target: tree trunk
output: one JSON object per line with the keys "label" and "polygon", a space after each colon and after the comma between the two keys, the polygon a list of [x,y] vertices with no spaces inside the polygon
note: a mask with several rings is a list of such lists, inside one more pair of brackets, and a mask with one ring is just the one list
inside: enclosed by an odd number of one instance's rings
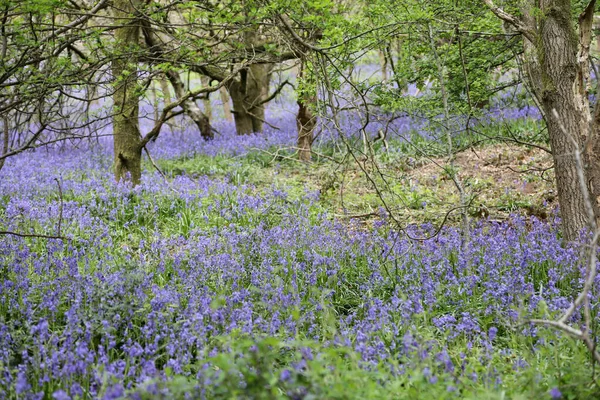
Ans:
{"label": "tree trunk", "polygon": [[[310,107],[315,105],[317,102],[317,96],[314,94],[300,91],[298,94],[298,99],[297,103],[299,107],[296,119],[298,131],[298,146],[299,150],[298,155],[299,160],[304,161],[311,161],[311,151],[313,139],[313,132],[317,122],[317,118],[313,113]],[[306,72],[304,59],[302,59],[299,70],[298,79],[301,82],[305,76]]]}
{"label": "tree trunk", "polygon": [[[214,139],[213,129],[210,124],[209,119],[198,106],[192,98],[188,98],[181,103],[184,112],[188,117],[192,119],[197,126],[201,135],[206,140]],[[149,21],[140,21],[143,31],[146,44],[150,47],[151,51],[160,55],[166,54],[162,41],[154,33]],[[186,96],[185,86],[178,72],[172,69],[168,69],[165,74],[174,90],[176,98],[180,99]],[[188,76],[188,88],[189,86],[189,74]]]}
{"label": "tree trunk", "polygon": [[308,96],[305,98],[299,98],[298,103],[299,108],[296,120],[297,120],[298,134],[298,146],[299,150],[298,157],[301,161],[311,161],[311,148],[313,140],[313,134],[317,121],[317,119],[310,109],[310,105],[316,103],[316,98],[313,96]]}
{"label": "tree trunk", "polygon": [[[126,51],[122,54],[117,54],[113,60],[111,66],[115,82],[113,97],[114,174],[117,181],[124,179],[130,179],[134,185],[139,184],[141,177],[141,160],[140,133],[138,124],[139,110],[139,95],[137,91],[137,66],[135,62],[130,62],[129,57]],[[114,4],[116,21],[115,39],[119,48],[130,48],[139,44],[140,29],[138,24],[129,17],[141,4],[139,0],[115,0]]]}
{"label": "tree trunk", "polygon": [[160,114],[159,110],[160,106],[160,102],[156,85],[156,81],[152,80],[150,87],[150,91],[152,95],[153,103],[154,121],[158,121]]}
{"label": "tree trunk", "polygon": [[225,120],[229,121],[229,122],[233,121],[229,96],[226,88],[225,87],[221,87],[219,91],[223,107],[224,116]]}
{"label": "tree trunk", "polygon": [[[0,155],[4,155],[8,153],[9,147],[10,130],[9,127],[8,120],[6,117],[2,119],[3,125],[3,140],[2,153],[0,153]],[[1,159],[0,160],[0,170],[2,169],[5,163],[6,159],[7,158],[3,158]]]}
{"label": "tree trunk", "polygon": [[[194,121],[198,128],[202,137],[206,140],[210,140],[214,138],[213,128],[210,124],[209,119],[197,105],[193,99],[188,98],[181,105],[186,115]],[[171,83],[177,98],[183,98],[186,94],[184,85],[178,73],[172,70],[166,71],[166,74],[168,79]]]}
{"label": "tree trunk", "polygon": [[388,61],[386,56],[385,51],[381,50],[378,51],[379,55],[380,62],[382,74],[382,79],[383,81],[387,81],[389,77],[388,74]]}
{"label": "tree trunk", "polygon": [[[538,52],[536,48],[536,44],[525,38],[523,40],[523,56],[522,54],[523,65],[525,69],[525,82],[529,87],[536,105],[544,117],[545,119],[545,111],[542,105],[541,96],[543,92],[543,87],[541,66],[538,57]],[[533,8],[532,9],[533,4],[532,2],[527,9],[522,10],[524,23],[528,26],[536,26],[536,21],[535,16],[532,14]]]}
{"label": "tree trunk", "polygon": [[[578,70],[576,33],[571,22],[571,12],[570,1],[549,1],[542,11],[538,29],[539,41],[537,48],[537,58],[541,72],[541,79],[533,75],[532,82],[539,82],[542,87],[539,94],[546,117],[554,162],[554,167],[564,236],[568,240],[575,240],[582,229],[588,226],[585,198],[579,177],[575,154],[578,149],[583,149],[583,135],[589,130],[589,108],[584,110],[578,102],[574,90]],[[583,173],[586,183],[589,176],[589,167]]]}
{"label": "tree trunk", "polygon": [[265,119],[265,105],[261,102],[268,97],[272,66],[272,64],[254,64],[241,72],[239,80],[232,81],[227,87],[233,103],[233,114],[236,126],[236,131],[238,135],[250,134],[257,132],[262,132]]}
{"label": "tree trunk", "polygon": [[[204,112],[208,119],[211,120],[212,118],[212,107],[210,97],[210,93],[206,93],[206,97],[203,101],[204,107]],[[211,83],[211,79],[207,76],[201,75],[201,79],[202,87],[209,88]]]}
{"label": "tree trunk", "polygon": [[588,97],[590,89],[590,51],[595,0],[590,1],[579,18],[579,32],[576,31],[572,13],[571,0],[527,0],[521,3],[522,17],[518,18],[495,5],[493,0],[483,0],[490,10],[498,17],[517,29],[524,36],[526,56],[526,71],[530,76],[531,85],[541,103],[541,108],[544,112],[551,144],[562,223],[563,236],[568,240],[576,240],[583,229],[598,224],[598,205],[600,198],[600,109],[598,106],[592,118]]}
{"label": "tree trunk", "polygon": [[[162,75],[158,78],[160,83],[161,91],[163,94],[163,104],[165,105],[170,104],[172,100],[171,98],[171,94],[166,76]],[[165,123],[170,127],[171,132],[175,132],[178,128],[179,129],[174,119],[170,119]]]}

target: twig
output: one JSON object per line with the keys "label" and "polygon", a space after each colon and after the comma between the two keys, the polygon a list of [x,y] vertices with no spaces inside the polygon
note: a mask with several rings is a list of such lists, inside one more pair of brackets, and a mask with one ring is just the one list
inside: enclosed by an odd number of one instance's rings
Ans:
{"label": "twig", "polygon": [[0,231],[0,235],[10,235],[20,237],[25,237],[23,238],[30,237],[51,239],[66,240],[64,241],[70,240],[69,238],[62,236],[43,235],[41,234],[26,234],[10,231]]}
{"label": "twig", "polygon": [[361,214],[347,215],[339,214],[335,214],[333,215],[337,218],[348,219],[358,219],[367,218],[380,215],[380,213],[376,211],[375,211],[373,212],[372,212]]}
{"label": "twig", "polygon": [[57,183],[59,195],[59,218],[57,226],[57,235],[46,235],[34,233],[32,234],[21,233],[12,231],[0,231],[0,235],[9,235],[26,238],[29,237],[35,238],[54,239],[70,241],[71,239],[61,235],[61,231],[63,215],[63,207],[64,205],[62,188],[59,180],[56,177],[55,180]]}
{"label": "twig", "polygon": [[59,218],[57,228],[57,235],[61,237],[61,229],[63,214],[63,195],[61,186],[60,181],[56,178],[55,178],[58,188],[60,204],[59,205]]}
{"label": "twig", "polygon": [[167,177],[154,161],[149,152],[149,151],[145,145],[143,148],[148,158],[152,165],[158,172],[162,177],[169,187],[172,190],[177,193],[181,193],[180,192],[173,188],[170,183]]}

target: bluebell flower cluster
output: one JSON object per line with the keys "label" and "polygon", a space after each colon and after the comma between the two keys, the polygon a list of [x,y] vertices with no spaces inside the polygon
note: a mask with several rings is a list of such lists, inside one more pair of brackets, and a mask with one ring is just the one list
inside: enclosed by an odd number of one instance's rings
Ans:
{"label": "bluebell flower cluster", "polygon": [[[358,355],[361,367],[368,370],[386,363],[400,376],[420,367],[429,384],[443,383],[448,392],[460,391],[460,381],[447,382],[446,375],[475,381],[502,382],[502,372],[490,368],[485,374],[480,370],[497,358],[511,360],[509,367],[517,370],[529,368],[507,338],[515,331],[540,347],[544,343],[537,329],[521,322],[537,312],[542,301],[552,314],[567,308],[583,282],[584,270],[580,262],[581,245],[561,243],[556,220],[544,221],[515,217],[504,223],[482,221],[472,227],[468,243],[457,229],[446,226],[436,238],[421,242],[410,241],[385,223],[385,212],[376,228],[352,227],[332,219],[318,204],[318,192],[292,197],[282,187],[260,192],[251,186],[205,177],[176,176],[168,183],[149,170],[138,187],[114,183],[110,173],[110,146],[95,148],[92,144],[66,152],[56,148],[10,158],[0,178],[0,227],[26,233],[54,233],[60,218],[62,232],[70,241],[2,236],[0,242],[0,397],[71,399],[76,398],[122,398],[142,386],[147,392],[170,396],[161,384],[181,375],[206,386],[217,385],[220,377],[208,374],[210,360],[233,351],[221,338],[242,336],[254,340],[270,336],[289,344],[307,340],[326,348],[346,348]],[[150,150],[160,160],[194,155],[243,154],[255,150],[294,144],[290,126],[264,134],[236,137],[230,130],[210,143],[186,133],[177,141],[165,134]],[[301,345],[293,362],[286,363],[275,377],[276,382],[292,382],[322,357],[316,348]],[[434,232],[434,226],[410,226],[412,237]],[[310,390],[302,382],[291,393],[299,399]],[[256,346],[242,357],[258,357]],[[553,399],[562,397],[555,387],[549,392]],[[61,181],[63,198],[57,193],[56,178]],[[414,130],[414,121],[398,121]],[[251,384],[239,377],[239,387]],[[573,322],[582,318],[576,311]]]}

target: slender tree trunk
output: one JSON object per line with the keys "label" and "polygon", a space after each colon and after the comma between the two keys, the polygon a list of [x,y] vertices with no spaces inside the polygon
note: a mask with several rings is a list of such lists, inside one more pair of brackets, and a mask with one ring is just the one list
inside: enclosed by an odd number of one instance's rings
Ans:
{"label": "slender tree trunk", "polygon": [[443,61],[439,55],[435,43],[433,30],[431,24],[428,26],[429,34],[430,44],[438,72],[438,79],[440,84],[444,113],[444,124],[448,148],[448,162],[450,166],[449,174],[458,192],[459,192],[462,218],[463,240],[463,248],[469,240],[470,226],[468,208],[468,197],[465,192],[464,187],[454,163],[454,153],[452,135],[450,128],[450,112],[448,100],[448,92],[446,88],[446,81]]}
{"label": "slender tree trunk", "polygon": [[[304,161],[310,161],[311,159],[313,136],[314,129],[317,123],[317,117],[312,113],[311,106],[315,105],[317,101],[316,95],[309,94],[302,92],[298,94],[298,99],[297,103],[299,107],[296,119],[298,131],[298,146],[299,150],[298,155],[299,160]],[[305,65],[302,60],[300,67],[298,76],[299,80],[302,80],[306,73]]]}
{"label": "slender tree trunk", "polygon": [[161,74],[160,78],[159,78],[161,90],[163,94],[164,104],[168,104],[172,101],[170,89],[168,83],[168,82],[165,76]]}
{"label": "slender tree trunk", "polygon": [[[4,155],[8,153],[10,136],[10,131],[9,127],[8,120],[7,118],[3,118],[2,122],[3,124],[3,140],[2,153],[0,154]],[[3,158],[1,159],[0,160],[0,170],[2,169],[5,163],[6,159],[7,158]]]}
{"label": "slender tree trunk", "polygon": [[[194,121],[198,128],[202,137],[206,140],[214,139],[213,129],[210,124],[209,119],[201,110],[193,99],[188,98],[180,104],[186,115]],[[142,27],[146,44],[150,47],[151,51],[161,55],[165,53],[163,45],[158,37],[156,37],[149,22],[145,20],[140,22]],[[174,90],[176,98],[184,98],[186,94],[184,82],[177,71],[170,69],[165,72],[166,76]],[[189,86],[190,76],[188,73],[188,88]]]}
{"label": "slender tree trunk", "polygon": [[150,90],[152,94],[153,101],[154,121],[158,121],[160,114],[159,112],[160,104],[157,87],[156,86],[156,81],[153,80],[150,87]]}
{"label": "slender tree trunk", "polygon": [[[139,184],[141,177],[141,159],[142,149],[140,145],[140,133],[138,124],[139,110],[139,95],[137,91],[137,67],[135,62],[130,62],[129,55],[125,54],[117,54],[113,60],[111,66],[115,82],[113,97],[113,104],[114,170],[115,178],[118,182],[122,179],[130,179],[134,185]],[[118,48],[127,48],[134,47],[139,44],[140,31],[139,24],[129,17],[142,3],[138,0],[114,0],[115,15],[116,21],[115,38]]]}
{"label": "slender tree trunk", "polygon": [[[159,78],[160,85],[163,96],[163,101],[164,105],[170,104],[172,100],[171,93],[168,82],[165,76],[161,75]],[[174,132],[179,128],[174,121],[174,119],[171,119],[166,122],[172,132]]]}
{"label": "slender tree trunk", "polygon": [[385,51],[381,50],[378,51],[379,55],[383,81],[387,81],[389,77],[388,74],[388,61],[386,56]]}
{"label": "slender tree trunk", "polygon": [[[204,112],[208,119],[211,120],[212,118],[212,107],[210,97],[210,93],[207,93],[206,97],[203,101],[204,107]],[[201,78],[202,87],[206,87],[206,88],[210,87],[211,81],[209,77],[202,75]]]}
{"label": "slender tree trunk", "polygon": [[226,88],[225,87],[221,87],[219,91],[223,107],[224,116],[225,120],[229,121],[229,122],[233,121],[229,96]]}

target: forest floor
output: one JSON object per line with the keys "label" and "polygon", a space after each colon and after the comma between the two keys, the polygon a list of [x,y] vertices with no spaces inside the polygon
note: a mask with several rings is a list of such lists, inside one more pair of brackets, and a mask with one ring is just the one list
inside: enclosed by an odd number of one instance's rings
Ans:
{"label": "forest floor", "polygon": [[[207,175],[217,179],[221,178],[233,183],[252,185],[259,192],[275,187],[298,197],[311,190],[318,192],[321,205],[334,217],[345,219],[357,219],[368,225],[382,215],[382,195],[389,209],[399,221],[409,224],[441,222],[449,211],[460,205],[460,193],[450,174],[455,171],[469,203],[469,216],[476,218],[487,218],[497,221],[504,221],[512,214],[521,214],[545,219],[557,208],[551,155],[543,149],[513,144],[499,143],[493,145],[481,146],[457,153],[450,164],[447,157],[415,157],[379,151],[373,158],[355,160],[350,157],[343,159],[317,153],[311,163],[300,162],[284,151],[257,150],[241,156],[196,157],[188,159],[161,161],[160,166],[170,175],[185,174],[191,176]],[[460,221],[460,212],[452,212],[447,221],[453,223]]]}

